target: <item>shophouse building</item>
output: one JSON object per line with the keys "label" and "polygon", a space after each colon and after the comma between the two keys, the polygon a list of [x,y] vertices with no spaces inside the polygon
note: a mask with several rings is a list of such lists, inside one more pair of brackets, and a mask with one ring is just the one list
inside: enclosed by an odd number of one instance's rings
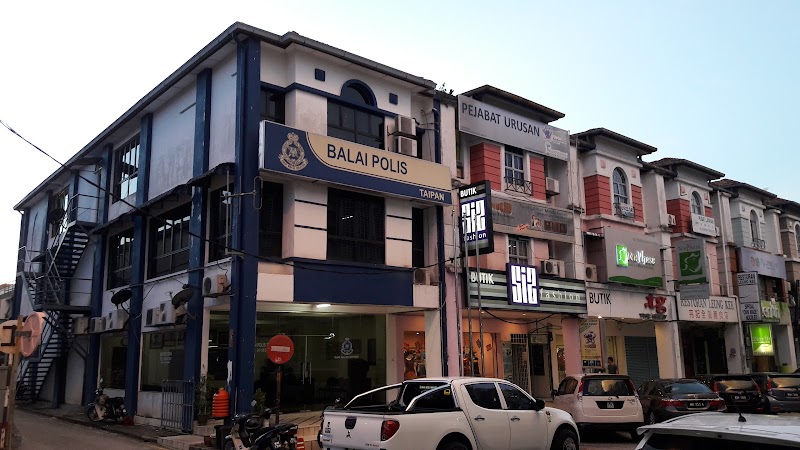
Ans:
{"label": "shophouse building", "polygon": [[[744,337],[745,365],[746,372],[756,372],[780,370],[783,366],[795,368],[797,364],[794,338],[788,312],[789,303],[789,290],[784,251],[781,244],[780,221],[781,210],[771,204],[776,195],[746,183],[728,179],[724,179],[709,183],[713,189],[712,196],[716,196],[720,202],[712,207],[730,215],[730,221],[721,220],[722,235],[734,243],[735,251],[731,253],[731,275],[734,280],[734,291],[739,298],[740,314]],[[730,234],[724,229],[730,223]]]}
{"label": "shophouse building", "polygon": [[[744,373],[744,343],[740,325],[738,300],[733,293],[733,277],[730,270],[731,254],[735,250],[730,236],[721,231],[729,229],[730,217],[727,211],[714,207],[719,205],[722,193],[711,188],[709,182],[724,177],[723,173],[685,159],[663,158],[648,164],[664,176],[665,200],[671,237],[671,251],[675,280],[670,280],[678,293],[676,315],[680,336],[679,344],[683,358],[681,371],[684,376],[693,377],[700,374],[719,373]],[[719,226],[722,221],[727,226]]]}
{"label": "shophouse building", "polygon": [[607,129],[599,128],[572,135],[578,152],[578,167],[585,207],[581,231],[585,250],[587,278],[588,317],[582,322],[580,336],[583,371],[605,370],[607,357],[613,357],[622,373],[629,374],[637,385],[648,378],[682,376],[681,349],[674,344],[679,340],[675,295],[669,280],[673,279],[667,211],[664,202],[664,180],[661,172],[645,166],[640,158],[655,152],[656,148]]}
{"label": "shophouse building", "polygon": [[[22,369],[20,393],[28,398],[49,398],[73,404],[86,403],[101,382],[108,394],[124,396],[131,416],[157,418],[163,413],[162,379],[196,381],[207,374],[210,387],[228,386],[234,411],[249,411],[254,390],[262,388],[269,403],[274,402],[277,365],[268,358],[267,342],[281,333],[292,339],[294,355],[282,365],[282,411],[316,410],[369,389],[409,377],[441,375],[445,369],[440,304],[444,304],[444,209],[451,209],[451,173],[444,161],[440,128],[442,109],[433,82],[291,33],[280,36],[236,22],[216,38],[103,131],[15,206],[23,214],[16,312],[44,311],[49,315],[40,360],[29,359]],[[62,345],[69,351],[47,352]]]}
{"label": "shophouse building", "polygon": [[[483,86],[457,96],[458,120],[456,128],[458,211],[470,219],[482,214],[486,224],[467,221],[456,245],[469,253],[466,273],[459,269],[448,276],[468,278],[467,292],[461,287],[453,290],[461,310],[457,317],[460,329],[454,330],[461,340],[449,340],[450,352],[460,356],[459,374],[499,377],[513,381],[535,396],[546,397],[566,373],[580,372],[579,316],[586,314],[583,254],[580,236],[580,213],[583,203],[575,175],[577,162],[575,149],[570,147],[568,132],[551,123],[563,117],[562,113],[492,86]],[[450,228],[458,235],[457,223]]]}

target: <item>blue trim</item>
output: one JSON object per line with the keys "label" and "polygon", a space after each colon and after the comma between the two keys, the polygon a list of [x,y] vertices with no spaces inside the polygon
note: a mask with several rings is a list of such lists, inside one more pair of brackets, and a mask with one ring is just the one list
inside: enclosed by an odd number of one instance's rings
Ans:
{"label": "blue trim", "polygon": [[71,204],[74,200],[76,203],[79,199],[75,196],[79,193],[80,172],[76,169],[73,173],[72,180],[69,187],[68,194],[68,201],[70,204],[70,210],[66,212],[69,214],[69,221],[71,222],[77,219],[77,204]]}
{"label": "blue trim", "polygon": [[[436,206],[437,248],[437,254],[439,279],[443,281],[439,283],[440,295],[441,358],[442,358],[442,372],[443,376],[448,376],[449,372],[448,365],[448,359],[447,308],[447,296],[445,263],[445,245],[444,241],[445,231],[443,206]],[[433,100],[434,126],[434,157],[436,163],[441,164],[442,160],[441,112],[441,102],[437,95]]]}
{"label": "blue trim", "polygon": [[387,117],[394,118],[398,115],[397,113],[381,109],[376,106],[372,106],[355,104],[343,100],[340,96],[298,83],[293,83],[286,87],[281,87],[266,83],[262,83],[262,86],[279,92],[288,93],[292,91],[297,90],[310,93],[346,104],[351,107],[374,113],[383,115]]}
{"label": "blue trim", "polygon": [[[251,403],[254,386],[255,325],[258,266],[259,241],[258,237],[259,223],[259,213],[249,201],[234,202],[232,239],[232,247],[242,252],[242,256],[232,257],[232,300],[230,306],[230,327],[233,343],[229,350],[229,359],[232,363],[229,388],[231,398],[230,409],[232,413],[251,412]],[[249,38],[238,43],[237,52],[235,161],[239,182],[235,183],[235,194],[246,192],[252,185],[251,181],[259,176],[259,149],[260,95],[261,91],[260,72],[261,54],[259,40]]]}
{"label": "blue trim", "polygon": [[303,225],[295,224],[294,227],[299,228],[315,230],[319,231],[323,231],[327,232],[327,229],[325,228],[316,227]]}
{"label": "blue trim", "polygon": [[298,257],[290,257],[285,259],[271,258],[276,262],[282,262],[303,263],[312,265],[331,266],[331,270],[336,270],[335,267],[343,266],[361,268],[360,272],[380,271],[410,273],[416,269],[412,267],[407,267],[393,266],[382,264],[372,264],[356,262],[329,260],[322,260]]}
{"label": "blue trim", "polygon": [[108,206],[111,200],[111,186],[113,158],[114,153],[112,144],[107,144],[103,149],[103,168],[100,172],[99,186],[103,188],[103,192],[98,192],[98,196],[101,196],[102,201],[99,202],[98,211],[98,222],[105,225],[108,221]]}
{"label": "blue trim", "polygon": [[365,266],[356,266],[339,262],[306,260],[294,262],[294,300],[300,302],[398,306],[413,306],[413,270],[404,271],[395,271]]}
{"label": "blue trim", "polygon": [[396,241],[409,242],[409,243],[414,242],[410,239],[400,238],[389,237],[387,237],[384,239]]}
{"label": "blue trim", "polygon": [[153,117],[152,113],[150,113],[141,118],[139,163],[137,177],[136,206],[140,205],[148,200],[150,166],[149,162],[151,158]]}
{"label": "blue trim", "polygon": [[141,342],[141,320],[144,289],[143,283],[145,274],[145,264],[147,248],[146,241],[146,228],[147,222],[145,217],[137,215],[133,217],[134,225],[134,233],[132,255],[131,280],[131,297],[129,301],[128,338],[128,345],[126,359],[125,394],[125,404],[129,416],[136,416],[138,401]]}
{"label": "blue trim", "polygon": [[398,219],[411,221],[414,218],[410,217],[398,216],[396,215],[386,214],[386,217],[389,217]]}
{"label": "blue trim", "polygon": [[49,230],[50,226],[48,222],[51,205],[51,201],[53,193],[53,190],[46,190],[46,208],[45,213],[43,219],[43,224],[41,232],[41,245],[39,250],[43,252],[48,250],[48,238]]}
{"label": "blue trim", "polygon": [[322,82],[326,81],[326,75],[325,70],[317,68],[315,68],[315,79]]}
{"label": "blue trim", "polygon": [[352,79],[344,82],[340,91],[340,97],[343,90],[348,87],[352,87],[359,91],[363,94],[367,95],[368,99],[367,99],[371,106],[377,107],[377,99],[373,91],[367,84],[360,80],[356,79]]}
{"label": "blue trim", "polygon": [[389,93],[389,102],[394,105],[397,105],[399,101],[398,96],[397,94],[393,93]]}
{"label": "blue trim", "polygon": [[[204,311],[203,306],[202,285],[204,276],[205,242],[201,237],[205,235],[207,216],[208,197],[204,188],[194,187],[192,197],[192,206],[189,225],[190,237],[190,248],[188,268],[188,284],[194,287],[193,295],[187,306],[187,317],[185,337],[184,373],[183,379],[196,381],[200,379],[202,350]],[[208,168],[210,137],[212,79],[212,70],[206,69],[197,74],[193,176],[197,177],[207,172]]]}
{"label": "blue trim", "polygon": [[327,207],[328,205],[324,203],[317,202],[299,199],[295,199],[294,201],[299,203],[303,203],[313,205]]}
{"label": "blue trim", "polygon": [[[21,249],[27,245],[28,228],[30,223],[30,208],[24,208],[22,212],[18,245],[18,259],[16,271],[18,273],[25,270],[24,263],[24,258],[19,258],[19,249]],[[16,277],[11,319],[16,319],[20,314],[21,308],[22,288],[24,285],[24,280],[22,276],[18,276]]]}

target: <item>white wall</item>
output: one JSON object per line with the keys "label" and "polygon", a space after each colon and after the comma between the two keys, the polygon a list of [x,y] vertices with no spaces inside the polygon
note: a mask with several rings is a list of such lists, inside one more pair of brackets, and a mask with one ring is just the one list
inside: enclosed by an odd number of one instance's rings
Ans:
{"label": "white wall", "polygon": [[212,72],[210,133],[209,152],[209,168],[213,168],[223,162],[233,162],[235,158],[235,141],[236,79],[236,54],[221,62]]}
{"label": "white wall", "polygon": [[385,265],[404,267],[412,267],[412,209],[410,201],[390,198],[385,199]]}
{"label": "white wall", "polygon": [[168,102],[153,115],[152,135],[152,146],[150,156],[149,189],[148,199],[152,199],[174,187],[185,182],[192,177],[194,146],[196,85],[193,81],[186,89]]}

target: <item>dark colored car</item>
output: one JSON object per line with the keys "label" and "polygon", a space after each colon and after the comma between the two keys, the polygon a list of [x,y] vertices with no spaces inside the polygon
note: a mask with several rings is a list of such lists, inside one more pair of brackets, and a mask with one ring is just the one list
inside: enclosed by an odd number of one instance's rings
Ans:
{"label": "dark colored car", "polygon": [[676,417],[699,412],[719,411],[723,413],[726,409],[725,401],[710,388],[698,380],[690,379],[658,379],[644,382],[638,389],[639,398],[643,411],[645,424],[652,424]]}
{"label": "dark colored car", "polygon": [[721,374],[717,375],[701,375],[696,378],[701,381],[709,387],[721,397],[725,402],[727,412],[736,412],[761,413],[765,411],[764,401],[761,394],[761,390],[757,384],[750,375]]}
{"label": "dark colored car", "polygon": [[760,373],[749,374],[759,386],[765,403],[765,411],[770,413],[787,412],[800,412],[800,374]]}

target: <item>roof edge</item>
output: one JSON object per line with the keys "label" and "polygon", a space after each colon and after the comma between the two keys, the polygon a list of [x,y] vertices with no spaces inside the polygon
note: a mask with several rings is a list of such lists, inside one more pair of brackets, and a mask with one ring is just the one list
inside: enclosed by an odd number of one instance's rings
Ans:
{"label": "roof edge", "polygon": [[628,137],[616,132],[600,127],[602,128],[596,128],[573,134],[573,136],[579,137],[591,137],[600,136],[627,145],[636,149],[640,156],[653,153],[657,151],[657,148],[648,144],[642,142]]}

